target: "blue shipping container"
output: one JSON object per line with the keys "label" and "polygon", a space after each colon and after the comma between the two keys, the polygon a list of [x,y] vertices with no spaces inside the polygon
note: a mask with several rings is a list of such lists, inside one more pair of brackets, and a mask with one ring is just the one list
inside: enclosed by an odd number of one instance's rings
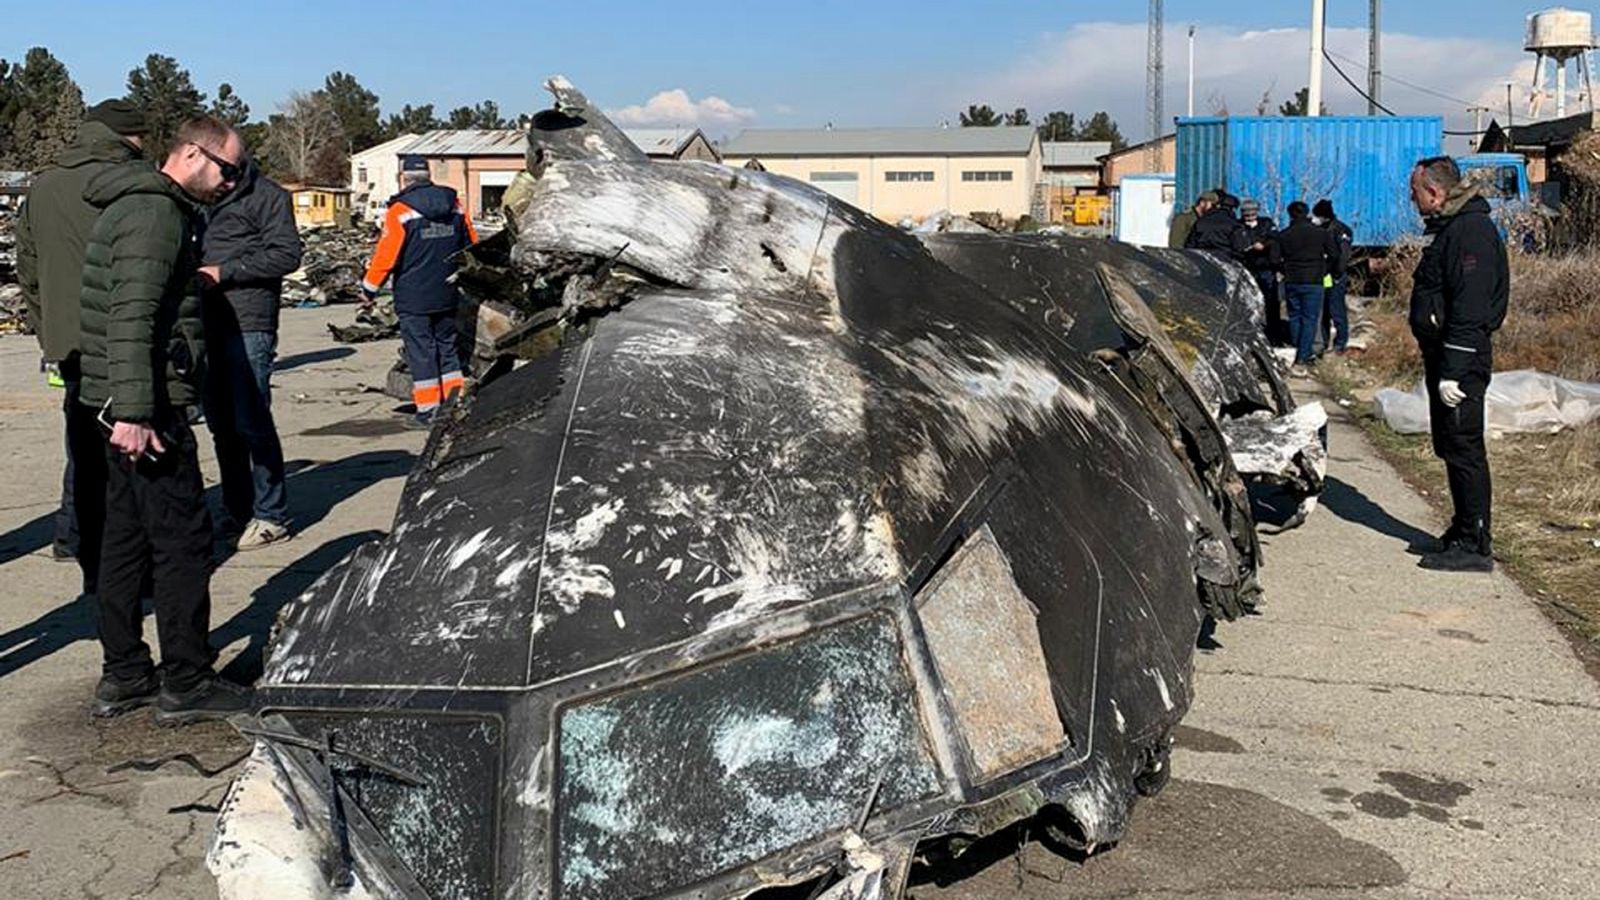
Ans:
{"label": "blue shipping container", "polygon": [[1282,228],[1287,222],[1286,206],[1297,198],[1312,206],[1320,198],[1331,198],[1339,218],[1352,228],[1356,246],[1387,247],[1404,235],[1421,234],[1422,222],[1409,201],[1409,173],[1417,160],[1442,154],[1442,117],[1433,116],[1391,117],[1325,116],[1321,117],[1184,117],[1177,121],[1176,184],[1178,203],[1185,208],[1202,192],[1220,187],[1241,198],[1255,198]]}

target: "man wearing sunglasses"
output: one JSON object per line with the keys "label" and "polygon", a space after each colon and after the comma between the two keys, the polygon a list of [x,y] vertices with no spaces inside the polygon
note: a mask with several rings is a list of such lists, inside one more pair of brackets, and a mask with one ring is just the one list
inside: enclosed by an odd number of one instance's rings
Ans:
{"label": "man wearing sunglasses", "polygon": [[[211,667],[216,655],[208,643],[210,611],[209,580],[212,534],[189,411],[200,401],[206,355],[200,291],[199,204],[214,202],[235,185],[244,151],[238,134],[215,118],[203,117],[184,122],[159,170],[144,162],[120,164],[91,179],[83,197],[101,210],[86,247],[81,296],[81,402],[95,409],[108,427],[106,507],[102,543],[97,616],[105,663],[92,710],[98,716],[114,715],[155,703],[158,723],[177,724],[223,717],[249,708],[248,690],[219,680]],[[148,576],[152,586],[161,656],[159,675],[142,633],[141,582]]]}

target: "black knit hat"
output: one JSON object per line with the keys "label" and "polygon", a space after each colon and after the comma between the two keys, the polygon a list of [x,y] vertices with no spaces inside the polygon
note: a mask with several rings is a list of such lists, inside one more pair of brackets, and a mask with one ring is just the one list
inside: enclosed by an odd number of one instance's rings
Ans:
{"label": "black knit hat", "polygon": [[126,100],[118,99],[109,99],[89,108],[85,116],[85,121],[94,121],[104,124],[119,135],[127,136],[144,135],[148,130],[144,113],[138,106]]}
{"label": "black knit hat", "polygon": [[1333,205],[1329,199],[1320,199],[1313,208],[1313,215],[1323,219],[1331,219],[1335,217]]}

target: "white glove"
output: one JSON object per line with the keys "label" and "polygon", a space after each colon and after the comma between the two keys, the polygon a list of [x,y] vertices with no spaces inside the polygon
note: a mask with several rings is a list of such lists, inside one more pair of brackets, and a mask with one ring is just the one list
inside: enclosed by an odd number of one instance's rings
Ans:
{"label": "white glove", "polygon": [[1441,380],[1438,387],[1438,393],[1441,401],[1448,407],[1453,409],[1459,405],[1466,397],[1465,393],[1461,390],[1459,382],[1452,380]]}

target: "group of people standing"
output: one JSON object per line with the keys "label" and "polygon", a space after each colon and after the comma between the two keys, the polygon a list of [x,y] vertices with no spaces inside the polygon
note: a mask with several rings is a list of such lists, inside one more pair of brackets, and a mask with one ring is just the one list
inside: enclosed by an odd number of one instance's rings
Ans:
{"label": "group of people standing", "polygon": [[[1422,252],[1414,273],[1408,321],[1422,358],[1434,453],[1444,462],[1453,509],[1450,524],[1438,538],[1420,541],[1410,549],[1422,556],[1420,567],[1450,572],[1487,572],[1493,569],[1491,476],[1485,443],[1486,401],[1492,374],[1492,336],[1505,322],[1510,298],[1509,264],[1504,240],[1481,186],[1464,178],[1455,160],[1443,155],[1418,161],[1410,172],[1410,199],[1423,220]],[[1338,220],[1330,200],[1319,200],[1314,209],[1299,201],[1288,204],[1289,226],[1279,230],[1251,199],[1241,203],[1223,190],[1202,193],[1192,209],[1174,216],[1169,245],[1230,255],[1253,274],[1266,300],[1269,338],[1282,341],[1283,317],[1278,312],[1279,287],[1288,307],[1287,340],[1295,349],[1297,375],[1313,360],[1317,336],[1335,354],[1345,349],[1349,334],[1345,299],[1352,231]]]}
{"label": "group of people standing", "polygon": [[[283,456],[270,411],[268,381],[274,359],[281,278],[299,266],[301,246],[286,192],[256,171],[237,132],[213,117],[184,121],[160,163],[144,159],[147,124],[139,107],[113,99],[88,110],[74,143],[38,175],[19,213],[17,271],[47,363],[56,367],[64,393],[67,465],[55,555],[79,561],[84,594],[93,599],[104,658],[92,711],[109,716],[154,703],[161,723],[182,723],[225,716],[248,707],[248,691],[217,677],[209,641],[210,573],[217,534],[206,502],[194,425],[204,409],[222,476],[223,538],[246,550],[289,538]],[[159,670],[142,635],[143,600],[154,600],[161,655]]]}
{"label": "group of people standing", "polygon": [[1319,343],[1322,351],[1340,354],[1346,352],[1350,333],[1346,298],[1352,253],[1352,231],[1337,217],[1330,199],[1320,199],[1313,209],[1300,200],[1288,204],[1289,224],[1280,230],[1272,218],[1262,215],[1257,200],[1242,200],[1218,188],[1201,194],[1191,209],[1174,215],[1169,238],[1170,247],[1207,250],[1232,256],[1253,275],[1265,299],[1267,337],[1272,343],[1295,348],[1297,375],[1317,359]]}
{"label": "group of people standing", "polygon": [[[247,551],[291,539],[285,460],[271,410],[271,375],[276,361],[283,277],[299,268],[303,250],[289,193],[261,172],[233,127],[206,115],[183,122],[161,160],[146,160],[146,116],[127,100],[109,100],[88,109],[74,143],[38,174],[18,215],[17,272],[52,382],[63,388],[67,457],[54,556],[79,562],[83,593],[94,606],[104,660],[91,711],[107,717],[154,704],[158,723],[180,724],[231,715],[249,707],[249,690],[217,677],[210,643],[210,578],[218,546]],[[406,159],[405,189],[392,200],[380,243],[363,285],[370,297],[391,276],[413,374],[419,425],[427,426],[433,409],[465,384],[455,347],[454,253],[476,238],[453,189],[431,185],[425,159]],[[221,515],[215,524],[207,503],[194,426],[203,418],[213,437],[221,483]],[[161,660],[158,668],[142,633],[144,599],[154,604]]]}

